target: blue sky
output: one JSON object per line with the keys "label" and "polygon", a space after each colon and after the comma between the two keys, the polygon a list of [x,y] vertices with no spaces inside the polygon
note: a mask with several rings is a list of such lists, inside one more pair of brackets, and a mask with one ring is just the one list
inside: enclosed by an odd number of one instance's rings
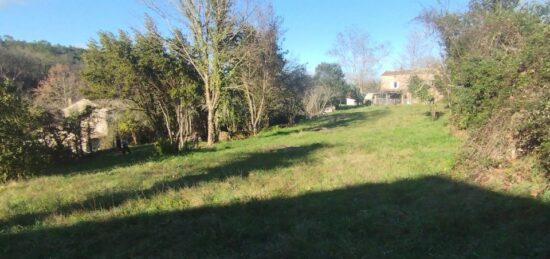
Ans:
{"label": "blue sky", "polygon": [[[307,63],[311,72],[318,63],[325,61],[329,62],[334,61],[327,53],[335,40],[337,33],[352,27],[359,28],[368,32],[375,41],[391,43],[391,54],[384,63],[383,68],[390,69],[394,66],[405,43],[410,30],[417,26],[413,20],[424,7],[437,6],[438,0],[273,0],[275,13],[283,18],[284,40],[283,45],[289,52],[289,57],[301,63]],[[83,47],[91,39],[96,37],[98,31],[116,31],[120,29],[141,28],[144,14],[148,9],[138,0],[0,0],[0,35],[10,35],[18,39],[31,41],[46,40],[53,43]],[[465,6],[466,0],[452,0],[451,8],[459,8]]]}

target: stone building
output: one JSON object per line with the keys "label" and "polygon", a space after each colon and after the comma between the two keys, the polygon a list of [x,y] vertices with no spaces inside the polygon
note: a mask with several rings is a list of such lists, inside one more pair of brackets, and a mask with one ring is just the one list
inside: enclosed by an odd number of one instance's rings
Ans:
{"label": "stone building", "polygon": [[[101,107],[97,104],[87,99],[81,99],[62,110],[65,117],[78,115],[84,113],[87,109],[91,108],[92,112],[89,117],[81,122],[82,132],[82,150],[86,153],[97,151],[100,145],[100,140],[108,135],[108,125],[109,127],[108,119],[109,109]],[[70,138],[75,138],[75,136],[70,136]]]}
{"label": "stone building", "polygon": [[[412,104],[420,102],[413,97],[408,88],[409,79],[414,75],[427,82],[428,84],[433,86],[434,78],[437,71],[434,69],[426,69],[407,70],[387,71],[382,74],[380,81],[380,88],[379,92],[368,94],[365,99],[366,103],[370,102],[372,104]],[[432,88],[437,99],[442,97]]]}

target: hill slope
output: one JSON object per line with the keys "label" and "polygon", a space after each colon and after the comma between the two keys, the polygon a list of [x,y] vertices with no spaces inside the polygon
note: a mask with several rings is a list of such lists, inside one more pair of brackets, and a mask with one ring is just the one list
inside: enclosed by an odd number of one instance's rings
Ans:
{"label": "hill slope", "polygon": [[137,147],[129,157],[108,153],[102,154],[84,164],[54,170],[51,176],[0,186],[0,251],[9,257],[78,257],[82,255],[113,257],[244,257],[464,257],[544,257],[550,255],[550,236],[544,226],[550,226],[550,207],[548,202],[500,193],[474,186],[453,178],[449,172],[461,143],[447,132],[445,118],[433,122],[423,115],[425,106],[401,106],[351,109],[310,121],[291,128],[274,129],[254,138],[224,143],[186,155],[160,158],[149,157],[151,146]]}
{"label": "hill slope", "polygon": [[45,78],[50,67],[56,64],[62,64],[70,66],[78,66],[80,63],[80,58],[85,49],[58,45],[53,45],[46,41],[32,42],[17,40],[9,36],[4,36],[0,38],[0,80],[7,78],[23,90],[29,92],[38,86],[39,81]]}

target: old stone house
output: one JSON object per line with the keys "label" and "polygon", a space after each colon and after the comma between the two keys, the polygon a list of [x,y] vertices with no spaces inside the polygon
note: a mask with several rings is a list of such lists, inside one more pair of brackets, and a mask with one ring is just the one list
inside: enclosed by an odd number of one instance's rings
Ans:
{"label": "old stone house", "polygon": [[[408,87],[408,83],[410,78],[415,75],[429,84],[433,86],[434,78],[438,70],[426,68],[426,69],[407,70],[387,71],[382,74],[380,81],[380,88],[379,92],[366,94],[365,103],[378,104],[412,104],[420,102],[414,98]],[[436,90],[431,88],[437,100],[441,98],[440,94]]]}
{"label": "old stone house", "polygon": [[[109,125],[108,118],[110,109],[102,107],[95,103],[87,99],[82,99],[62,109],[64,117],[77,116],[83,113],[88,109],[92,109],[89,117],[81,122],[82,134],[82,150],[86,153],[97,151],[99,149],[101,140],[109,135]],[[71,138],[75,138],[77,136],[71,136]]]}

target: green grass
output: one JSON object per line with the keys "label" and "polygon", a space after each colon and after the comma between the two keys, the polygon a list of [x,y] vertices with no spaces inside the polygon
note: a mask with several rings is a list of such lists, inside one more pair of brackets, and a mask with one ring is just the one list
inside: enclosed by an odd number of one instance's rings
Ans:
{"label": "green grass", "polygon": [[212,148],[172,157],[153,157],[151,146],[136,147],[130,157],[107,152],[81,163],[54,169],[50,175],[0,186],[0,258],[63,257],[278,257],[463,258],[544,258],[550,256],[550,202],[546,198],[533,199],[521,194],[489,189],[468,183],[450,172],[462,142],[448,133],[445,117],[433,122],[423,114],[427,108],[422,106],[402,106],[349,109],[288,128],[274,128],[250,139],[219,144]]}

